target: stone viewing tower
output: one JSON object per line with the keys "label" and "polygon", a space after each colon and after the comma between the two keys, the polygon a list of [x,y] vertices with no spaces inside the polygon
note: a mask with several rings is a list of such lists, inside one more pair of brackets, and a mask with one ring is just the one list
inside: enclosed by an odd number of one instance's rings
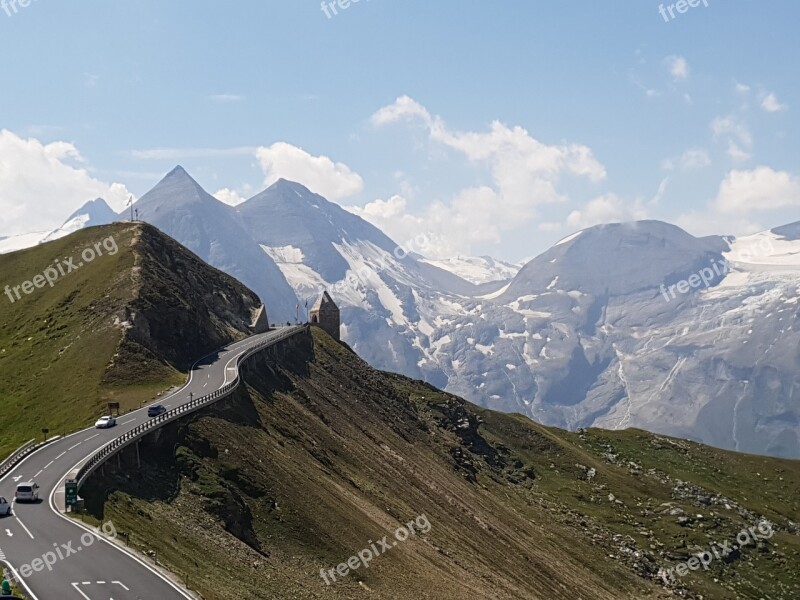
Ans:
{"label": "stone viewing tower", "polygon": [[316,302],[310,310],[310,321],[311,325],[320,327],[335,339],[340,341],[340,313],[339,309],[326,290]]}

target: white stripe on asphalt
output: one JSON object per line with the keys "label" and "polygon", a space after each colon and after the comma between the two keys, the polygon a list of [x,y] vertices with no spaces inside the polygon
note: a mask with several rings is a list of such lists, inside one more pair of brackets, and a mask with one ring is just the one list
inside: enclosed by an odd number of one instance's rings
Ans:
{"label": "white stripe on asphalt", "polygon": [[77,583],[72,583],[72,586],[87,600],[92,600],[87,596],[86,596],[80,588],[79,585],[81,584]]}
{"label": "white stripe on asphalt", "polygon": [[20,525],[25,531],[29,536],[31,539],[35,539],[34,537],[31,533],[18,517],[15,516],[15,518]]}

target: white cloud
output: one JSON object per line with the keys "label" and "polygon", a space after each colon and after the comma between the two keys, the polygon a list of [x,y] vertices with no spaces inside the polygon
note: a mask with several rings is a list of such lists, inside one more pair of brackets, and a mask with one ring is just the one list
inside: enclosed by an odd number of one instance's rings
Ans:
{"label": "white cloud", "polygon": [[679,215],[673,223],[695,236],[702,236],[726,234],[731,235],[746,235],[765,230],[764,226],[739,215],[725,215],[711,211],[692,211]]}
{"label": "white cloud", "polygon": [[668,70],[675,81],[685,80],[689,78],[690,71],[688,63],[684,57],[672,55],[665,58],[664,62]]}
{"label": "white cloud", "polygon": [[[440,117],[431,115],[425,107],[405,95],[375,113],[371,120],[374,125],[381,126],[400,121],[420,122],[427,128],[430,141],[461,153],[474,165],[489,168],[492,183],[462,190],[447,202],[437,201],[416,217],[434,242],[431,251],[443,256],[469,252],[473,242],[499,242],[503,233],[524,226],[537,216],[537,207],[544,204],[566,202],[567,198],[558,190],[561,179],[567,176],[588,178],[592,182],[603,181],[607,175],[605,169],[595,158],[590,148],[577,144],[548,145],[534,138],[522,126],[510,127],[498,121],[493,122],[487,132],[460,132],[450,130]],[[391,222],[385,227],[390,235],[398,236]]]}
{"label": "white cloud", "polygon": [[735,86],[736,92],[742,94],[746,94],[750,92],[751,88],[750,86],[739,82],[736,82]]}
{"label": "white cloud", "polygon": [[738,139],[744,144],[748,146],[752,145],[752,137],[746,125],[733,116],[726,117],[718,117],[713,120],[711,124],[711,128],[715,139],[719,139],[723,137],[733,137]]}
{"label": "white cloud", "polygon": [[584,229],[599,224],[629,220],[631,215],[619,197],[612,193],[600,196],[591,200],[583,207],[579,210],[572,211],[567,218],[566,225],[572,229]]}
{"label": "white cloud", "polygon": [[698,169],[710,166],[711,161],[707,151],[700,149],[690,149],[685,151],[681,157],[681,165],[687,169]]}
{"label": "white cloud", "polygon": [[426,108],[416,101],[406,95],[398,98],[395,102],[382,108],[372,115],[371,121],[374,125],[379,126],[395,122],[402,119],[411,120],[418,117],[422,122],[431,127],[433,121],[432,117]]}
{"label": "white cloud", "polygon": [[783,111],[787,109],[785,105],[780,103],[774,93],[766,93],[762,99],[761,104],[761,108],[765,111],[770,113]]}
{"label": "white cloud", "polygon": [[217,199],[231,206],[236,206],[246,201],[246,198],[243,197],[237,192],[228,188],[223,188],[214,193],[213,196]]}
{"label": "white cloud", "polygon": [[209,97],[213,102],[220,103],[234,103],[243,101],[245,98],[244,96],[236,94],[217,94]]}
{"label": "white cloud", "polygon": [[789,207],[800,207],[800,178],[784,171],[776,171],[764,165],[751,170],[732,170],[722,182],[714,206],[719,213],[745,215],[755,212],[778,209]]}
{"label": "white cloud", "polygon": [[115,209],[120,210],[124,207],[129,193],[123,184],[115,183],[109,184],[91,177],[86,169],[79,165],[87,163],[73,144],[61,141],[45,144],[33,138],[24,139],[7,130],[0,130],[0,235],[12,235],[52,229],[62,224],[68,215],[76,210],[87,201],[101,196]]}
{"label": "white cloud", "polygon": [[718,117],[713,120],[710,126],[715,141],[727,141],[727,153],[734,161],[743,161],[751,158],[751,149],[753,142],[752,136],[746,124],[739,120],[734,115],[724,117]]}
{"label": "white cloud", "polygon": [[743,162],[748,160],[752,158],[752,154],[744,150],[737,145],[733,140],[729,140],[728,147],[726,152],[730,158],[737,162]]}
{"label": "white cloud", "polygon": [[364,185],[362,178],[343,163],[336,163],[327,156],[314,156],[300,148],[284,142],[277,142],[268,147],[261,147],[256,150],[256,156],[265,174],[265,185],[269,186],[282,178],[303,184],[311,190],[331,200],[338,200],[362,192]]}
{"label": "white cloud", "polygon": [[707,151],[703,149],[695,149],[687,149],[678,159],[667,159],[662,163],[662,167],[666,170],[672,170],[679,166],[684,169],[688,170],[705,168],[711,165],[711,160]]}

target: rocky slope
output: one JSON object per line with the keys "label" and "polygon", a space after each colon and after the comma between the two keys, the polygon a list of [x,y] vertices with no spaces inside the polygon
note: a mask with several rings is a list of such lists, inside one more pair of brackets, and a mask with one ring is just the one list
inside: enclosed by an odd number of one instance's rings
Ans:
{"label": "rocky slope", "polygon": [[[121,471],[93,478],[83,492],[95,517],[112,520],[134,548],[157,558],[208,600],[278,598],[562,599],[751,598],[791,599],[800,594],[800,503],[795,492],[800,481],[800,463],[736,454],[633,430],[625,432],[583,431],[575,434],[540,426],[524,418],[484,410],[420,382],[375,370],[317,329],[312,340],[300,339],[280,353],[280,361],[263,356],[247,364],[245,388],[224,403],[172,426],[144,447],[145,467],[136,473],[134,455]],[[750,526],[770,533],[684,576],[674,574],[678,565],[716,544],[731,543]],[[375,559],[345,575],[329,573],[383,538],[387,545]],[[417,531],[404,542],[392,537],[398,528],[414,521]]]}
{"label": "rocky slope", "polygon": [[[88,228],[58,240],[26,250],[0,256],[0,289],[10,286],[12,303],[6,294],[0,296],[0,456],[4,456],[22,443],[40,434],[41,427],[47,427],[55,434],[86,426],[98,416],[106,401],[120,401],[124,408],[135,406],[174,383],[181,382],[192,361],[226,342],[247,336],[252,313],[261,304],[255,294],[231,277],[211,267],[152,226],[141,224],[119,224]],[[66,275],[62,276],[55,267],[49,274],[57,276],[52,287],[46,284],[16,298],[13,288],[45,272],[58,261]],[[87,249],[101,254],[84,263]]]}

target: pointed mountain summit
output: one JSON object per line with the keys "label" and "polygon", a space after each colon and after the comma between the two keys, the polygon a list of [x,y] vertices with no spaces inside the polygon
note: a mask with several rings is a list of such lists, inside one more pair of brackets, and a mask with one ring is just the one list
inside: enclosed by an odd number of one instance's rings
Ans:
{"label": "pointed mountain summit", "polygon": [[181,166],[177,166],[154,187],[137,201],[134,206],[139,219],[154,225],[181,243],[210,264],[235,277],[255,291],[266,305],[270,315],[279,320],[287,320],[295,314],[296,297],[277,265],[253,240],[245,229],[233,208],[219,201],[203,189]]}
{"label": "pointed mountain summit", "polygon": [[105,225],[110,224],[117,219],[117,215],[101,197],[94,200],[86,202],[82,207],[77,210],[63,223],[61,227],[44,236],[39,243],[55,240],[86,227]]}
{"label": "pointed mountain summit", "polygon": [[377,228],[360,217],[343,209],[338,205],[311,191],[301,184],[280,179],[264,191],[236,207],[246,228],[259,244],[272,248],[292,247],[300,250],[305,258],[304,262],[309,265],[327,281],[335,282],[344,278],[349,264],[336,250],[335,245],[353,245],[363,242],[369,242],[391,254],[398,245]]}
{"label": "pointed mountain summit", "polygon": [[117,214],[107,203],[102,197],[86,202],[83,206],[68,217],[63,227],[64,227],[73,220],[82,217],[88,217],[83,226],[94,226],[110,224],[117,219]]}

